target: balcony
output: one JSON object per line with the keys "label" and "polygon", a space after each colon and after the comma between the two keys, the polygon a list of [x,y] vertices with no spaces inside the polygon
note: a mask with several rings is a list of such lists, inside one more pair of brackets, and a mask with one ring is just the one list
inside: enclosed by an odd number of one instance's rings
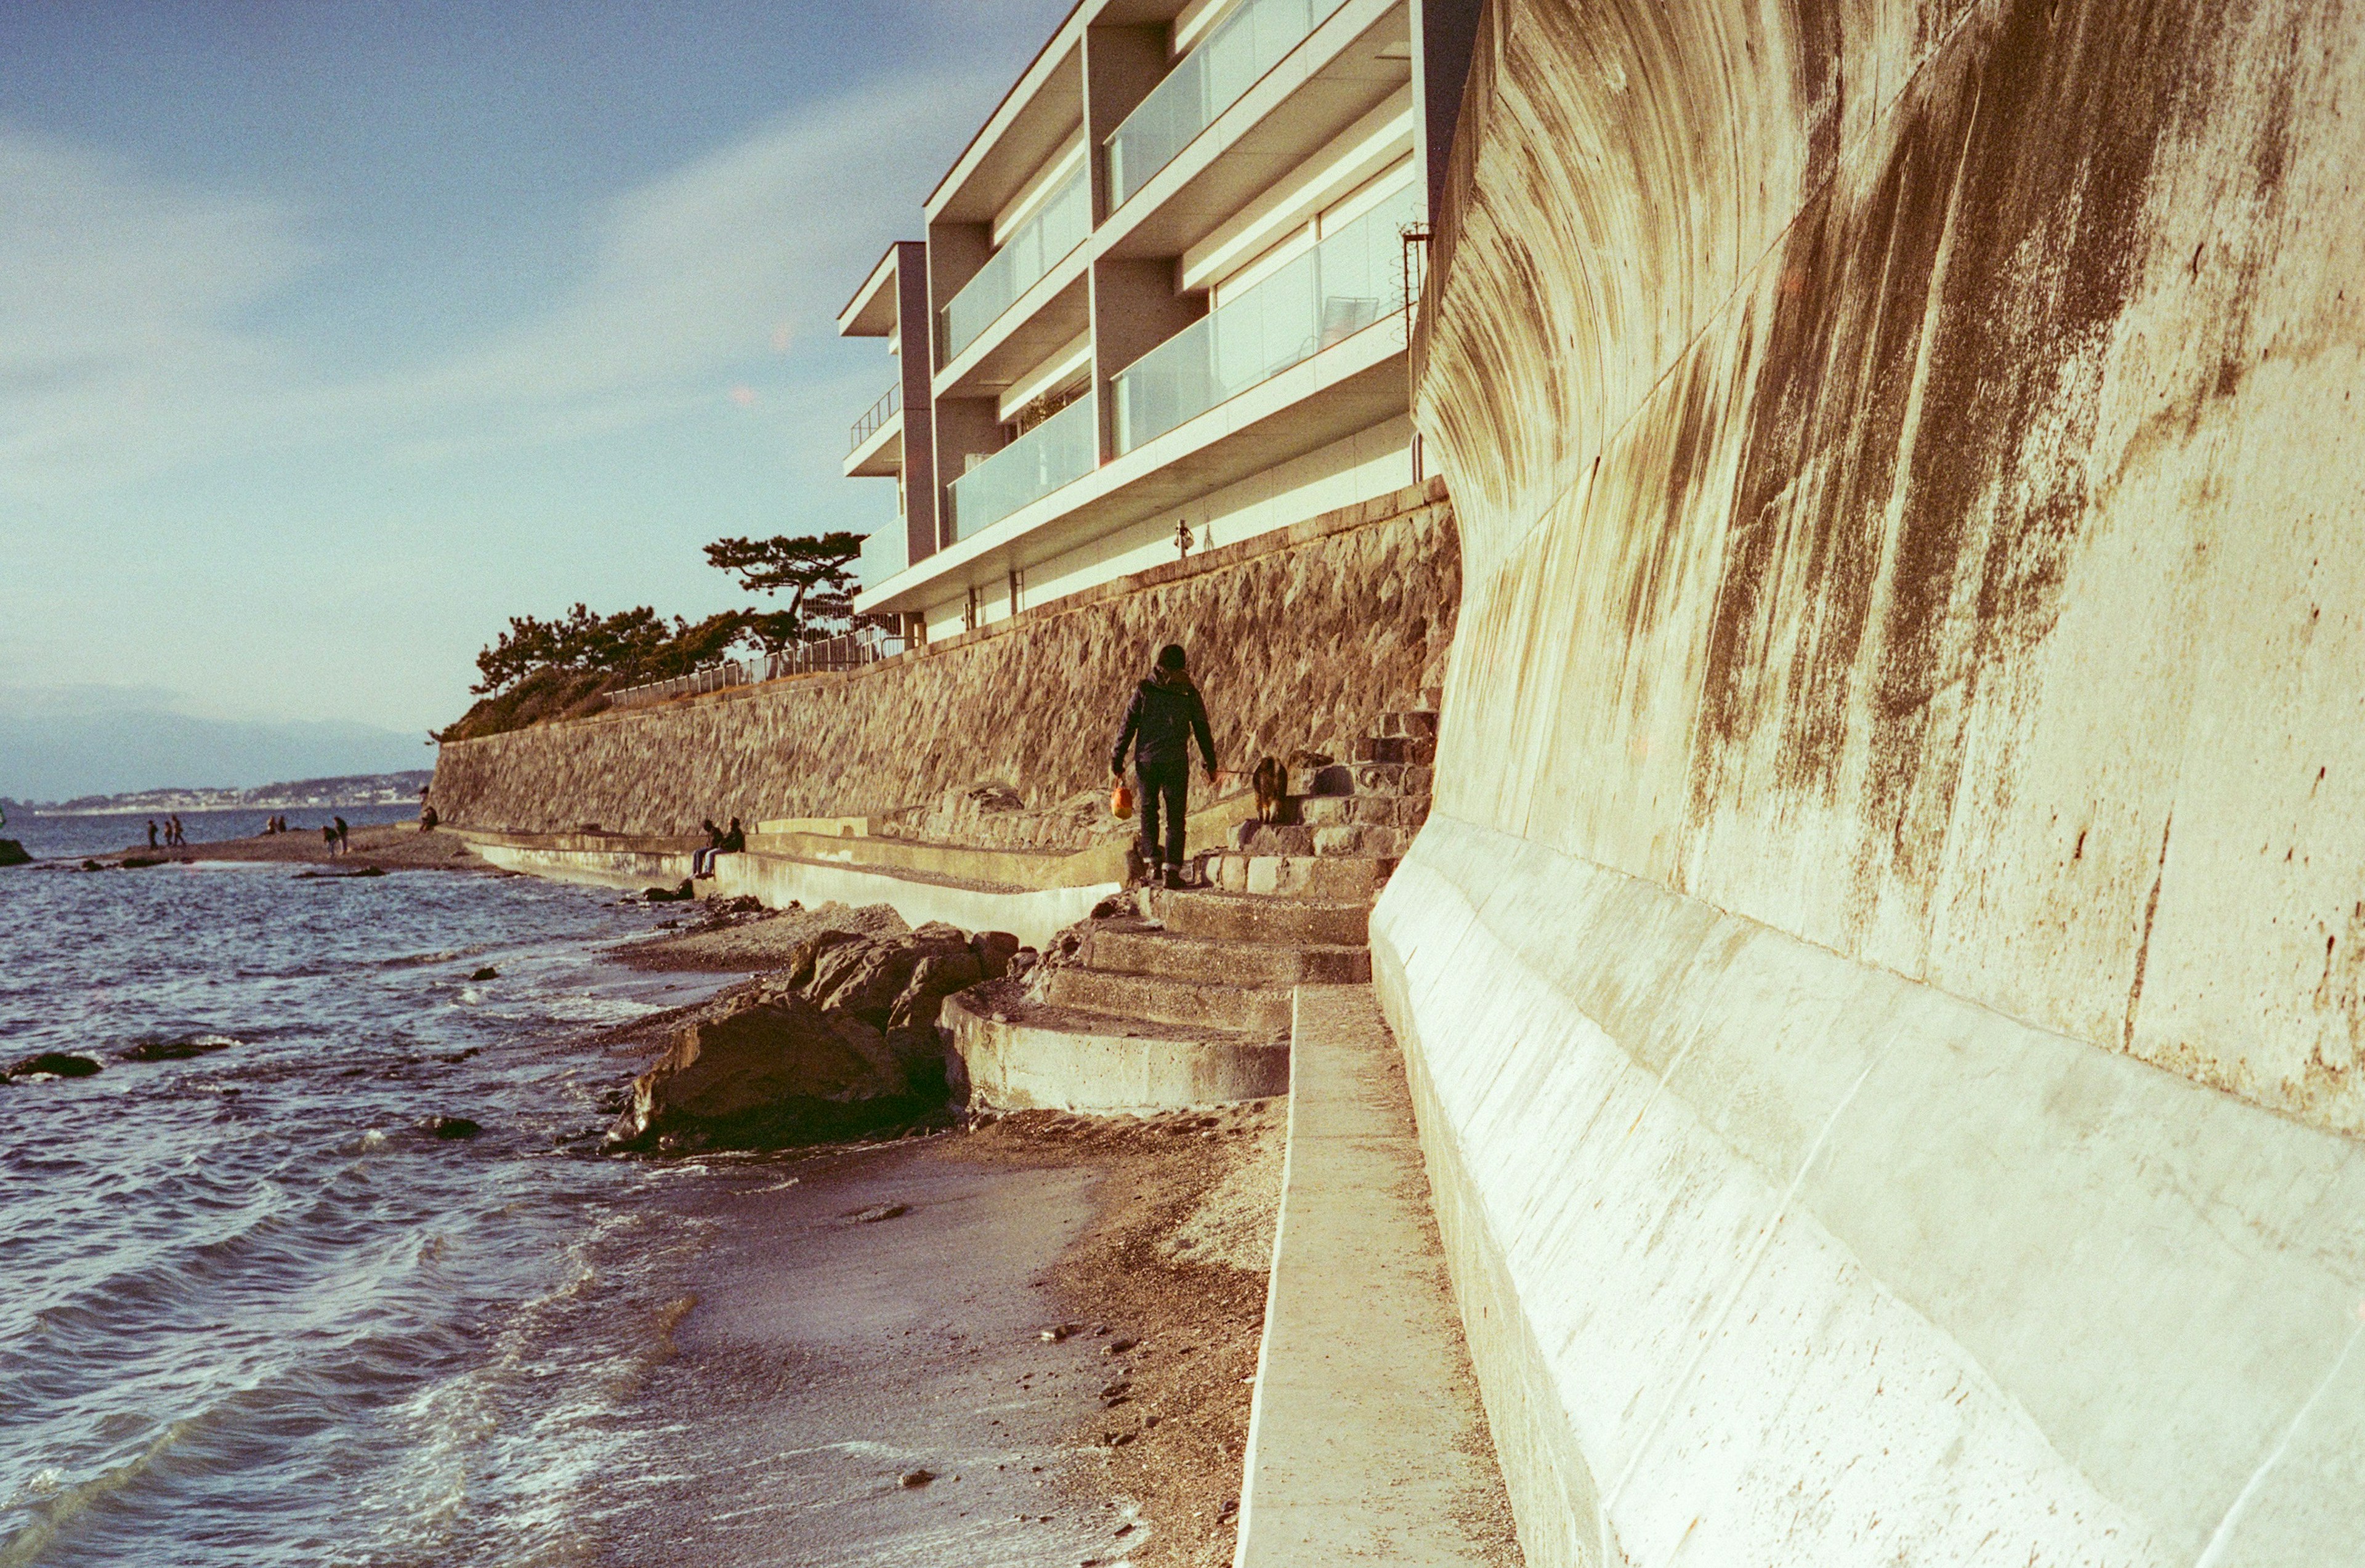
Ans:
{"label": "balcony", "polygon": [[849,452],[858,451],[870,437],[900,411],[902,404],[902,389],[899,383],[891,386],[852,427]]}
{"label": "balcony", "polygon": [[1408,185],[1114,376],[1114,451],[1121,456],[1403,308],[1407,286],[1402,229],[1417,218],[1415,189]]}
{"label": "balcony", "polygon": [[909,566],[905,521],[899,518],[881,526],[865,538],[854,569],[861,590],[874,590]]}
{"label": "balcony", "polygon": [[1122,205],[1336,10],[1342,0],[1246,0],[1199,46],[1176,65],[1106,140],[1112,208]]}
{"label": "balcony", "polygon": [[846,476],[891,476],[901,470],[902,456],[902,388],[899,383],[889,389],[851,428],[849,451],[843,465]]}
{"label": "balcony", "polygon": [[1087,395],[1037,425],[949,484],[947,493],[955,539],[966,539],[1090,472],[1097,463],[1093,399]]}
{"label": "balcony", "polygon": [[1085,169],[1080,164],[940,311],[939,362],[949,364],[1010,308],[1027,289],[1090,235],[1092,225],[1091,195]]}

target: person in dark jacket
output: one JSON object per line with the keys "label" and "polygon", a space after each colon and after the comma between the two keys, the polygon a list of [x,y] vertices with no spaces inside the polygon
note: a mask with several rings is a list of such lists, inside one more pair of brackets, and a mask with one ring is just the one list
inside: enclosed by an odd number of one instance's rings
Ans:
{"label": "person in dark jacket", "polygon": [[725,853],[740,853],[745,851],[746,846],[746,837],[742,826],[740,819],[735,816],[730,819],[729,828],[723,836],[720,849]]}
{"label": "person in dark jacket", "polygon": [[[1215,752],[1204,700],[1185,671],[1186,656],[1181,645],[1170,644],[1160,650],[1151,678],[1140,682],[1132,698],[1112,756],[1113,774],[1123,778],[1127,748],[1132,746],[1138,790],[1142,856],[1149,879],[1171,888],[1181,886],[1180,868],[1184,856],[1190,743],[1194,734],[1209,782],[1216,777]],[[1164,820],[1163,844],[1160,834],[1161,814]]]}

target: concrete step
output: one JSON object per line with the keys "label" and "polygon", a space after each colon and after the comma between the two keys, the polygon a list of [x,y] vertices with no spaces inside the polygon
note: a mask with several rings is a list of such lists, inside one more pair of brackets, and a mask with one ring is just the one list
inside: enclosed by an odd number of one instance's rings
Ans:
{"label": "concrete step", "polygon": [[1315,828],[1348,824],[1362,824],[1417,830],[1426,823],[1430,802],[1426,796],[1347,795],[1306,797],[1291,801],[1288,813],[1298,824]]}
{"label": "concrete step", "polygon": [[1430,765],[1435,761],[1436,745],[1435,737],[1418,737],[1399,735],[1362,737],[1351,744],[1350,764],[1373,763]]}
{"label": "concrete step", "polygon": [[1141,895],[1145,913],[1175,935],[1230,941],[1361,946],[1367,942],[1370,900],[1295,901],[1214,890],[1145,890]]}
{"label": "concrete step", "polygon": [[1236,825],[1231,841],[1231,848],[1248,854],[1291,854],[1305,855],[1314,853],[1314,828],[1307,825],[1283,823],[1267,823],[1253,819]]}
{"label": "concrete step", "polygon": [[1372,966],[1368,947],[1354,945],[1290,944],[1189,936],[1160,929],[1120,930],[1102,926],[1087,936],[1082,955],[1086,968],[1261,988],[1286,988],[1300,984],[1358,983],[1369,980]]}
{"label": "concrete step", "polygon": [[1288,794],[1302,797],[1333,797],[1355,795],[1409,796],[1428,797],[1433,782],[1433,767],[1429,764],[1370,761],[1351,763],[1335,763],[1317,767],[1289,769]]}
{"label": "concrete step", "polygon": [[1395,862],[1410,847],[1413,832],[1388,826],[1346,823],[1316,828],[1313,833],[1314,853],[1319,857]]}
{"label": "concrete step", "polygon": [[1397,862],[1395,857],[1374,857],[1316,855],[1306,856],[1225,853],[1209,857],[1205,865],[1216,888],[1220,890],[1284,898],[1327,900],[1371,899],[1383,888]]}
{"label": "concrete step", "polygon": [[1244,1464],[1237,1562],[1242,1568],[1304,1568],[1362,1562],[1439,1568],[1519,1561],[1508,1500],[1453,1298],[1402,1063],[1368,987],[1300,990],[1293,1035],[1288,1159]]}
{"label": "concrete step", "polygon": [[1289,989],[1260,989],[1231,983],[1070,966],[1053,969],[1048,978],[1048,1002],[1053,1005],[1152,1022],[1263,1034],[1284,1033],[1290,1025],[1291,1005]]}
{"label": "concrete step", "polygon": [[958,1066],[956,1088],[970,1103],[1001,1109],[1048,1108],[1103,1114],[1166,1109],[1269,1097],[1286,1091],[1288,1051],[1285,1036],[1196,1025],[1185,1027],[1027,1001],[1019,983],[995,980],[954,995],[943,1002],[938,1025],[949,1032]]}
{"label": "concrete step", "polygon": [[1252,857],[1400,857],[1409,845],[1412,834],[1389,825],[1353,822],[1316,824],[1274,825],[1251,822],[1239,824],[1233,837],[1233,850]]}

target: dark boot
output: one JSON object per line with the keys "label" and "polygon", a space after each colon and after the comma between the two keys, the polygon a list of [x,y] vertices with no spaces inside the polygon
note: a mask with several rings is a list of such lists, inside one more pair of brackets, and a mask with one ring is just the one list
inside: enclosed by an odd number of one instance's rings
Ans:
{"label": "dark boot", "polygon": [[1184,886],[1180,867],[1169,865],[1163,868],[1163,886],[1169,890],[1180,890]]}

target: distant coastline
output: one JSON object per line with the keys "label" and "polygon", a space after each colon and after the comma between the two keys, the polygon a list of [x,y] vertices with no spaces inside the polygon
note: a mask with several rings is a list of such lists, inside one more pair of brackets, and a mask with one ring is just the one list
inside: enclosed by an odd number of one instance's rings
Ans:
{"label": "distant coastline", "polygon": [[145,813],[238,810],[295,811],[402,804],[415,801],[432,778],[432,770],[421,769],[277,782],[248,789],[163,789],[46,802],[9,800],[0,802],[11,813],[47,816],[140,815]]}

